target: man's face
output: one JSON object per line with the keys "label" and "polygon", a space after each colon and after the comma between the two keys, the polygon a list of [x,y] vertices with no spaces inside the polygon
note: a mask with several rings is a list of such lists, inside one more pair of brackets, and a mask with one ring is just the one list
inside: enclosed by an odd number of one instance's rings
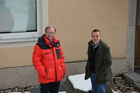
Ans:
{"label": "man's face", "polygon": [[53,40],[53,39],[55,35],[55,31],[53,27],[52,27],[48,29],[47,30],[45,33],[45,34],[49,40]]}
{"label": "man's face", "polygon": [[92,32],[91,36],[92,40],[96,46],[98,44],[101,38],[101,36],[99,32]]}

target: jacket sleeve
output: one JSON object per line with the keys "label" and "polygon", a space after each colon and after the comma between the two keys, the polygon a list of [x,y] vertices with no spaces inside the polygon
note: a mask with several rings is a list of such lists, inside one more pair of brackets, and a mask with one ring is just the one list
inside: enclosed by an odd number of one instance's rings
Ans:
{"label": "jacket sleeve", "polygon": [[103,57],[103,64],[99,71],[100,76],[101,75],[104,75],[108,70],[112,64],[112,60],[110,50],[109,46],[107,49],[106,47]]}
{"label": "jacket sleeve", "polygon": [[61,65],[65,73],[66,73],[66,66],[64,62],[64,53],[62,49],[62,46],[60,46],[60,48],[61,54],[60,52],[61,60]]}
{"label": "jacket sleeve", "polygon": [[45,77],[46,75],[45,69],[41,62],[42,56],[41,51],[40,53],[40,48],[37,44],[36,46],[35,44],[34,49],[32,57],[32,60],[33,64],[39,75],[42,75],[40,76]]}

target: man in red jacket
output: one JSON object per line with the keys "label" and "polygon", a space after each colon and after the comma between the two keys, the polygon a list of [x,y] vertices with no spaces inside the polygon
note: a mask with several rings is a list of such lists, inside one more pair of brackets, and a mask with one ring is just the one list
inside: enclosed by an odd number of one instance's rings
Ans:
{"label": "man in red jacket", "polygon": [[41,93],[49,93],[47,92],[54,93],[58,93],[58,89],[60,84],[60,82],[63,78],[65,74],[66,70],[65,64],[64,61],[64,56],[62,48],[59,41],[55,38],[56,29],[55,28],[51,26],[47,26],[45,29],[45,34],[44,34],[39,38],[37,43],[34,47],[34,50],[32,58],[33,64],[38,73],[38,80],[41,86]]}

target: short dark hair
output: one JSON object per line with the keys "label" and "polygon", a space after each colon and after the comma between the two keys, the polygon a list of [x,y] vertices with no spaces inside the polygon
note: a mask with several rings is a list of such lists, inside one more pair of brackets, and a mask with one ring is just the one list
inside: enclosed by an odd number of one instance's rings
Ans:
{"label": "short dark hair", "polygon": [[45,29],[45,33],[48,29],[53,28],[54,28],[55,33],[56,32],[56,28],[52,26],[47,26]]}
{"label": "short dark hair", "polygon": [[91,34],[94,32],[99,32],[101,36],[100,30],[96,29],[94,29]]}

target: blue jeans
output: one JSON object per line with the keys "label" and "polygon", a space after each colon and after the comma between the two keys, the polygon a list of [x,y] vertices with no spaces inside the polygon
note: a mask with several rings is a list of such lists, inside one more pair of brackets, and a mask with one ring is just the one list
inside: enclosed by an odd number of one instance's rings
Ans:
{"label": "blue jeans", "polygon": [[95,73],[91,73],[90,76],[91,80],[92,88],[93,93],[105,93],[106,89],[106,83],[101,85],[96,85],[96,74]]}

